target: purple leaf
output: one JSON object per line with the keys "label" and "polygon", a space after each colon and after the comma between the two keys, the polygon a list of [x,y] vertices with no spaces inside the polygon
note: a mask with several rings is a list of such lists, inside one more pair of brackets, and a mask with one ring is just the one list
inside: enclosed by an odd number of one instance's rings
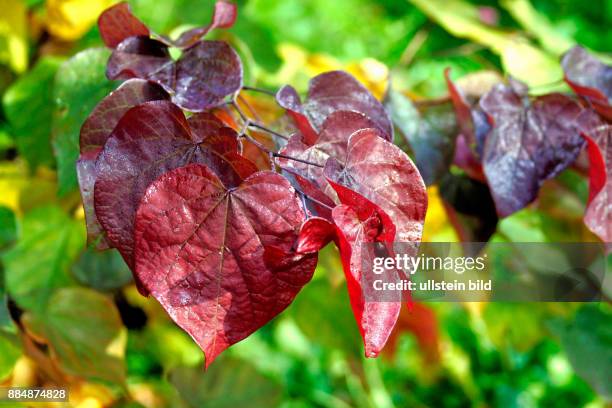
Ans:
{"label": "purple leaf", "polygon": [[388,114],[383,106],[363,85],[347,72],[341,71],[331,71],[317,76],[310,80],[307,100],[304,105],[304,109],[314,127],[320,129],[327,117],[337,111],[353,111],[361,113],[374,122],[381,133],[382,137],[389,141],[393,141],[393,128]]}
{"label": "purple leaf", "polygon": [[507,86],[499,84],[481,98],[480,105],[493,124],[493,130],[487,137],[484,148],[483,163],[484,171],[494,199],[499,216],[505,217],[521,209],[534,200],[543,182],[555,176],[573,163],[585,143],[580,134],[584,122],[594,115],[589,111],[585,111],[577,102],[566,96],[559,94],[548,94],[531,100],[516,86]]}
{"label": "purple leaf", "polygon": [[203,111],[221,105],[226,97],[239,90],[242,85],[242,64],[236,52],[225,42],[215,41],[201,41],[186,50],[176,62],[171,59],[167,45],[159,41],[145,37],[130,37],[119,44],[112,54],[107,67],[107,76],[111,79],[143,78],[151,80],[163,86],[172,96],[172,101],[184,109],[194,111]]}

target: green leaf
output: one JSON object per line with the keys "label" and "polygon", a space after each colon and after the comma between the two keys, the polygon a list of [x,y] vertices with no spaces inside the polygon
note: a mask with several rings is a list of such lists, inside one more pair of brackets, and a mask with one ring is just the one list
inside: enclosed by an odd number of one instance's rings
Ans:
{"label": "green leaf", "polygon": [[0,30],[0,64],[7,63],[16,72],[20,73],[26,70],[28,63],[28,21],[27,10],[24,4],[18,0],[0,0]]}
{"label": "green leaf", "polygon": [[102,380],[120,384],[125,381],[125,371],[124,356],[127,331],[123,328],[119,313],[114,304],[109,298],[90,289],[73,287],[57,290],[49,301],[48,307],[41,313],[29,313],[24,316],[24,322],[28,330],[45,339],[64,370],[69,374],[93,380]]}
{"label": "green leaf", "polygon": [[16,246],[2,255],[2,260],[5,266],[7,291],[16,302],[24,309],[40,311],[44,309],[53,291],[61,287],[72,285],[73,281],[68,272],[70,266],[85,243],[85,234],[83,222],[72,219],[59,208],[51,206],[37,208],[26,214],[21,224],[21,237]]}
{"label": "green leaf", "polygon": [[2,331],[0,331],[0,382],[6,379],[12,372],[14,366],[18,359],[21,355],[21,351],[19,346],[19,342],[16,336]]}
{"label": "green leaf", "polygon": [[94,107],[105,96],[114,89],[114,83],[105,78],[105,68],[110,52],[101,48],[92,48],[79,53],[63,64],[58,71],[55,81],[54,90],[55,110],[52,125],[52,142],[58,165],[59,194],[63,195],[77,188],[76,163],[79,153],[79,134],[81,125]]}
{"label": "green leaf", "polygon": [[132,276],[131,272],[125,262],[116,250],[100,251],[91,248],[87,248],[82,253],[77,261],[72,267],[72,274],[79,282],[95,289],[103,291],[117,289],[132,281]]}
{"label": "green leaf", "polygon": [[298,327],[311,342],[327,348],[342,350],[351,354],[358,355],[362,353],[362,347],[358,328],[354,321],[346,287],[343,283],[330,284],[328,278],[333,271],[342,271],[337,252],[334,247],[328,246],[321,253],[314,279],[304,287],[289,309]]}
{"label": "green leaf", "polygon": [[501,0],[500,5],[505,8],[524,29],[535,36],[544,48],[555,55],[560,56],[574,45],[575,41],[552,25],[550,20],[544,15],[538,12],[533,6],[529,0]]}
{"label": "green leaf", "polygon": [[558,60],[550,54],[534,46],[522,35],[515,33],[508,33],[486,25],[480,21],[478,7],[463,0],[408,0],[454,36],[464,38],[487,47],[500,56],[506,72],[531,86],[542,86],[556,82],[563,77],[562,71]]}
{"label": "green leaf", "polygon": [[511,345],[515,349],[521,351],[527,351],[537,344],[546,334],[543,330],[542,325],[543,317],[545,310],[534,306],[530,304],[512,303],[488,303],[482,316],[486,325],[487,330],[492,341],[498,349],[503,349]]}
{"label": "green leaf", "polygon": [[54,162],[50,139],[51,134],[50,127],[53,111],[53,84],[56,72],[62,60],[54,57],[45,57],[39,61],[33,69],[21,77],[7,90],[2,99],[4,110],[15,138],[18,151],[27,161],[32,169],[40,165],[51,166]]}
{"label": "green leaf", "polygon": [[563,326],[553,326],[553,331],[560,336],[562,346],[575,371],[600,394],[608,399],[612,398],[612,351],[612,310],[606,304],[589,304],[578,310],[573,321],[569,321]]}
{"label": "green leaf", "polygon": [[4,248],[15,241],[17,234],[17,229],[15,216],[11,209],[4,206],[0,206],[0,249]]}
{"label": "green leaf", "polygon": [[230,359],[224,356],[220,358],[205,371],[200,368],[181,367],[170,371],[170,381],[175,387],[180,395],[190,406],[195,408],[204,407],[208,408],[260,407],[275,407],[279,405],[282,389],[278,384],[261,375],[251,366],[239,360]]}

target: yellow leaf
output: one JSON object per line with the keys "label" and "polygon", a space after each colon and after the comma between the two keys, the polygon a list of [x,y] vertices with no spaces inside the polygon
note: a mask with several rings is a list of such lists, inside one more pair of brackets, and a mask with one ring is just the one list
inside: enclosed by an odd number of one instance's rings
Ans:
{"label": "yellow leaf", "polygon": [[103,11],[114,3],[114,0],[47,0],[46,5],[46,25],[49,32],[54,36],[60,39],[68,41],[73,41],[78,39],[84,35],[96,22],[98,17]]}
{"label": "yellow leaf", "polygon": [[389,71],[385,64],[377,60],[371,58],[367,58],[359,61],[344,64],[336,59],[332,56],[320,53],[309,54],[297,45],[286,43],[281,43],[278,48],[278,52],[283,62],[281,68],[274,76],[274,81],[278,83],[293,83],[299,88],[304,87],[308,79],[325,72],[336,70],[345,70],[354,76],[379,99],[382,99],[387,86]]}
{"label": "yellow leaf", "polygon": [[7,63],[15,71],[20,73],[26,70],[28,62],[27,25],[26,14],[26,6],[19,0],[0,0],[0,40],[0,63]]}
{"label": "yellow leaf", "polygon": [[506,72],[530,86],[541,86],[555,82],[562,78],[562,70],[556,57],[534,46],[521,33],[509,33],[486,25],[479,20],[477,7],[465,1],[459,0],[408,0],[453,35],[462,38],[484,45],[500,56]]}
{"label": "yellow leaf", "polygon": [[428,207],[424,225],[423,236],[423,242],[459,242],[458,238],[449,220],[437,187],[433,186],[427,189],[428,199]]}

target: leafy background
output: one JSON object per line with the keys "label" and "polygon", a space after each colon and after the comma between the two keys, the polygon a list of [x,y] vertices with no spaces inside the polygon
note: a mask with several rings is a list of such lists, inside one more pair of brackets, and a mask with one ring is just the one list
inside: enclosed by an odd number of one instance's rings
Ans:
{"label": "leafy background", "polygon": [[[103,50],[94,21],[111,0],[0,0],[0,277],[0,386],[61,386],[70,389],[70,407],[349,407],[504,406],[604,407],[612,397],[612,312],[608,304],[422,304],[403,312],[393,337],[379,360],[364,360],[360,338],[350,310],[338,256],[330,247],[323,252],[314,278],[287,311],[249,338],[233,347],[204,373],[201,352],[191,339],[173,324],[154,300],[141,297],[132,283],[130,273],[116,252],[96,252],[86,248],[83,213],[77,189],[74,163],[78,153],[78,134],[81,123],[98,101],[116,86],[103,76],[108,52]],[[390,74],[395,87],[414,99],[443,97],[446,91],[442,70],[451,66],[454,77],[484,87],[500,74],[512,74],[539,90],[563,89],[558,57],[575,43],[583,44],[610,62],[612,1],[516,0],[466,2],[457,0],[241,0],[237,24],[230,30],[215,34],[234,44],[245,61],[247,84],[273,88],[288,82],[304,91],[309,77],[330,69],[347,69],[381,98]],[[546,184],[537,203],[501,221],[492,240],[516,242],[593,240],[582,224],[587,183],[571,169]],[[133,11],[157,32],[171,34],[210,20],[212,0],[132,0]],[[425,229],[425,241],[458,240],[433,186]],[[273,118],[276,113],[266,96],[252,100],[263,114]]]}

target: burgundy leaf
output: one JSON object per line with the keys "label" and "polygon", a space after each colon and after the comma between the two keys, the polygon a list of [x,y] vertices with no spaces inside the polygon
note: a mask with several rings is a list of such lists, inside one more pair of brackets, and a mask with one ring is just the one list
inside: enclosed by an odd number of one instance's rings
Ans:
{"label": "burgundy leaf", "polygon": [[401,298],[396,301],[388,302],[367,300],[365,294],[372,282],[374,275],[372,270],[364,270],[364,265],[372,264],[372,244],[377,243],[392,244],[396,234],[395,227],[388,215],[373,203],[354,191],[349,189],[330,180],[330,183],[336,191],[342,204],[333,209],[333,219],[336,226],[336,234],[347,285],[351,306],[364,342],[366,357],[376,357],[381,351],[389,337],[398,318],[401,307]]}
{"label": "burgundy leaf", "polygon": [[300,134],[294,134],[281,152],[282,154],[300,159],[321,166],[319,167],[293,160],[280,158],[279,163],[282,167],[291,169],[306,178],[314,182],[322,189],[327,185],[322,167],[330,156],[340,160],[345,158],[349,138],[355,131],[375,127],[374,123],[361,113],[348,111],[337,111],[330,114],[321,127],[321,131],[312,145],[308,145],[302,138]]}
{"label": "burgundy leaf", "polygon": [[193,164],[166,173],[148,188],[137,213],[135,230],[136,248],[136,274],[145,286],[167,311],[173,320],[191,335],[206,354],[206,367],[227,347],[245,338],[272,319],[290,304],[303,285],[311,279],[316,263],[316,256],[290,255],[297,236],[297,229],[304,219],[304,214],[294,191],[285,178],[272,172],[260,172],[253,175],[234,188],[228,189],[210,169],[203,165]]}
{"label": "burgundy leaf", "polygon": [[[331,211],[336,204],[332,198],[336,196],[333,192],[332,197],[324,192],[318,185],[290,169],[283,169],[282,172],[296,190],[304,197],[305,209],[308,215],[331,220]],[[328,189],[325,190],[329,193]]]}
{"label": "burgundy leaf", "polygon": [[361,113],[374,122],[381,132],[381,136],[389,141],[393,141],[393,128],[388,114],[383,106],[363,85],[347,72],[341,71],[332,71],[314,77],[309,84],[308,98],[303,107],[315,129],[320,129],[327,117],[337,111],[353,111]]}
{"label": "burgundy leaf", "polygon": [[299,254],[316,253],[325,247],[335,236],[335,225],[326,219],[319,217],[310,217],[302,225],[300,229],[296,247],[296,252]]}
{"label": "burgundy leaf", "polygon": [[95,156],[100,152],[118,121],[129,109],[137,105],[148,101],[161,100],[169,100],[169,95],[158,85],[149,81],[138,79],[132,79],[123,83],[114,91],[102,100],[94,109],[83,124],[81,128],[80,137],[80,150],[82,155],[89,156],[92,154]]}
{"label": "burgundy leaf", "polygon": [[257,170],[255,166],[236,152],[236,133],[231,129],[226,127],[212,114],[205,113],[195,114],[187,120],[180,108],[167,101],[156,101],[142,104],[131,109],[121,118],[105,145],[96,162],[97,179],[94,187],[95,212],[108,237],[109,242],[118,249],[128,264],[133,267],[133,251],[134,247],[133,226],[136,210],[142,196],[149,184],[166,172],[193,162],[206,164],[217,173],[228,187],[236,186],[245,178]]}
{"label": "burgundy leaf", "polygon": [[496,86],[481,99],[480,105],[492,122],[493,130],[487,137],[484,148],[483,163],[484,171],[500,216],[505,217],[521,209],[534,200],[543,182],[555,176],[574,162],[584,144],[580,134],[585,122],[591,121],[595,115],[589,111],[585,111],[578,103],[566,96],[559,94],[550,94],[538,97],[532,101],[515,86],[500,85]]}
{"label": "burgundy leaf", "polygon": [[110,48],[114,48],[122,41],[129,37],[136,36],[149,36],[150,32],[146,25],[145,25],[131,13],[129,5],[125,2],[121,2],[105,10],[100,16],[98,20],[98,25],[101,37],[105,44]]}
{"label": "burgundy leaf", "polygon": [[213,14],[212,19],[209,25],[192,29],[185,32],[172,44],[175,46],[181,48],[187,48],[193,45],[209,32],[218,28],[231,28],[235,22],[237,14],[237,9],[236,5],[228,1],[222,0],[216,0],[215,7]]}
{"label": "burgundy leaf", "polygon": [[108,248],[108,244],[95,214],[94,207],[94,185],[96,180],[95,163],[98,155],[115,126],[126,111],[139,104],[148,101],[169,99],[168,95],[158,84],[138,79],[133,79],[127,81],[105,98],[97,105],[81,127],[80,138],[80,146],[81,154],[77,164],[77,172],[86,220],[89,244],[95,244],[98,249]]}
{"label": "burgundy leaf", "polygon": [[603,116],[609,120],[612,120],[612,67],[603,63],[580,46],[575,46],[564,55],[562,61],[562,65],[565,72],[565,80],[576,93],[592,103],[593,107]]}
{"label": "burgundy leaf", "polygon": [[584,220],[588,228],[605,242],[612,242],[612,127],[607,124],[591,130],[587,133],[582,133],[587,142],[587,149],[590,163],[589,168],[589,200]]}
{"label": "burgundy leaf", "polygon": [[158,83],[171,93],[173,102],[185,109],[192,111],[203,111],[221,105],[226,97],[239,90],[242,85],[242,64],[236,52],[225,42],[217,41],[201,41],[184,51],[176,63],[170,56],[167,45],[159,41],[145,37],[130,37],[119,44],[111,56],[107,68],[108,79],[120,79],[139,78],[148,79]]}
{"label": "burgundy leaf", "polygon": [[276,100],[281,107],[286,110],[293,120],[297,128],[303,136],[304,143],[308,145],[314,144],[318,136],[312,127],[304,111],[301,100],[296,90],[291,85],[285,85],[276,93]]}
{"label": "burgundy leaf", "polygon": [[427,196],[424,183],[416,167],[407,155],[396,146],[383,139],[375,129],[364,129],[356,132],[350,137],[346,157],[342,162],[331,158],[327,161],[324,172],[327,179],[353,190],[366,198],[376,205],[390,217],[395,225],[397,234],[394,241],[401,242],[420,242],[423,224],[427,207]]}

